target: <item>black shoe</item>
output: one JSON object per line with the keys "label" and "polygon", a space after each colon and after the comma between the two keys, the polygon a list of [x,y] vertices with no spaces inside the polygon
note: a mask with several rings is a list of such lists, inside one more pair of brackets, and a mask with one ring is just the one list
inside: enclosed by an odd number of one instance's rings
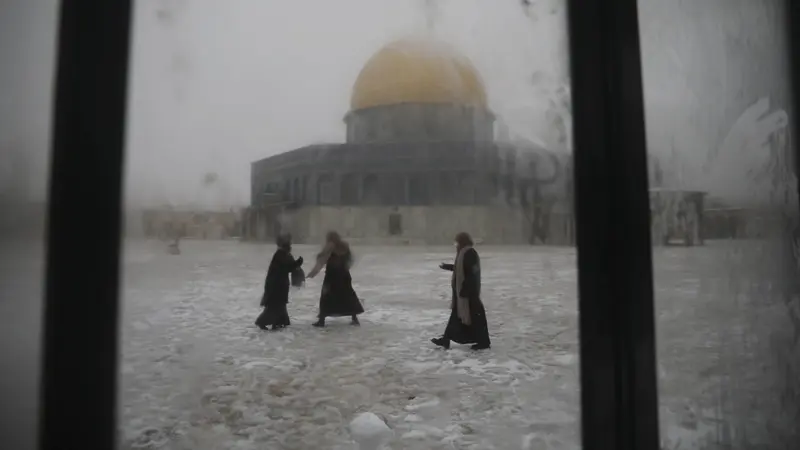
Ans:
{"label": "black shoe", "polygon": [[487,344],[475,344],[471,346],[471,349],[476,351],[480,350],[489,349],[491,345]]}
{"label": "black shoe", "polygon": [[317,327],[325,327],[325,323],[324,320],[318,320],[318,321],[312,324],[312,326]]}
{"label": "black shoe", "polygon": [[354,316],[351,320],[351,325],[355,326],[359,326],[360,324],[360,322],[358,318]]}
{"label": "black shoe", "polygon": [[434,344],[447,350],[448,349],[450,348],[450,340],[442,337],[443,338],[434,338],[430,341]]}

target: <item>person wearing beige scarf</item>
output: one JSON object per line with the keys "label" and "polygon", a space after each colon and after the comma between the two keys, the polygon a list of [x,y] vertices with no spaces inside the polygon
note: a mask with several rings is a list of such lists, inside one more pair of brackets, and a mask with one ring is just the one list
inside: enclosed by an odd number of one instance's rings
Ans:
{"label": "person wearing beige scarf", "polygon": [[479,255],[473,246],[472,238],[468,234],[463,232],[456,235],[455,242],[457,252],[454,264],[441,264],[440,268],[453,272],[451,279],[452,294],[451,315],[444,334],[439,338],[432,339],[433,344],[449,350],[451,341],[461,344],[474,344],[471,349],[476,350],[488,349],[490,345],[485,309],[480,297],[481,280]]}
{"label": "person wearing beige scarf", "polygon": [[464,297],[462,294],[462,287],[465,279],[464,266],[464,257],[468,250],[473,249],[472,245],[464,245],[457,253],[452,276],[455,289],[455,308],[458,317],[464,325],[471,325],[471,321],[469,305],[469,299]]}

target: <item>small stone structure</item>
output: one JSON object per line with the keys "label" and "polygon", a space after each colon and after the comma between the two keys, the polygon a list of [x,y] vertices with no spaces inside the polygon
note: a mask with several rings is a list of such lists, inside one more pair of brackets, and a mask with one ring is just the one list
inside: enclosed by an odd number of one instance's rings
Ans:
{"label": "small stone structure", "polygon": [[702,231],[702,225],[704,218],[704,204],[705,192],[679,189],[653,188],[650,192],[651,220],[651,235],[654,245],[670,245],[676,243],[687,246],[703,245],[704,237]]}

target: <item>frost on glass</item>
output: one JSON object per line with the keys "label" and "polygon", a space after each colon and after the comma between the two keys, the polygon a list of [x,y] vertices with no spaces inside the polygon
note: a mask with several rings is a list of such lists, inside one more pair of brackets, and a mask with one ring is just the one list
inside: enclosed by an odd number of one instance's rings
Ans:
{"label": "frost on glass", "polygon": [[[641,0],[639,4],[649,155],[660,162],[663,185],[675,191],[701,193],[702,201],[694,211],[700,215],[700,246],[659,248],[654,252],[662,432],[664,448],[793,448],[798,409],[797,391],[798,269],[797,248],[798,190],[792,152],[796,149],[791,126],[790,95],[783,1],[749,2],[745,1],[667,2]],[[686,221],[676,207],[665,216]],[[653,216],[659,219],[657,204]]]}

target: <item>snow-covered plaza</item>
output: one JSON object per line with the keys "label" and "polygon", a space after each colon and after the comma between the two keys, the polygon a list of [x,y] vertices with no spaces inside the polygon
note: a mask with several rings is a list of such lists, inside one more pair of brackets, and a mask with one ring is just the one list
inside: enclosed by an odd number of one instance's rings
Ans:
{"label": "snow-covered plaza", "polygon": [[[511,248],[477,246],[482,258],[483,289],[493,348],[475,353],[465,346],[442,351],[428,341],[442,332],[449,314],[449,274],[436,266],[452,259],[452,248],[366,247],[355,245],[354,284],[366,307],[360,327],[352,327],[347,319],[332,319],[326,329],[313,329],[321,277],[292,292],[289,310],[294,324],[279,332],[261,331],[254,326],[266,268],[274,246],[247,243],[183,241],[181,255],[168,255],[162,242],[130,241],[125,248],[122,332],[120,439],[122,448],[219,450],[232,449],[354,449],[349,423],[361,412],[372,412],[385,421],[392,433],[388,449],[579,449],[579,406],[576,251],[572,248],[527,247]],[[686,448],[697,448],[702,438],[714,433],[715,408],[723,375],[731,371],[731,361],[758,352],[759,345],[733,341],[757,321],[748,301],[732,296],[732,243],[713,242],[704,247],[654,249],[662,426],[664,436]],[[294,253],[311,262],[318,247],[295,246]]]}

